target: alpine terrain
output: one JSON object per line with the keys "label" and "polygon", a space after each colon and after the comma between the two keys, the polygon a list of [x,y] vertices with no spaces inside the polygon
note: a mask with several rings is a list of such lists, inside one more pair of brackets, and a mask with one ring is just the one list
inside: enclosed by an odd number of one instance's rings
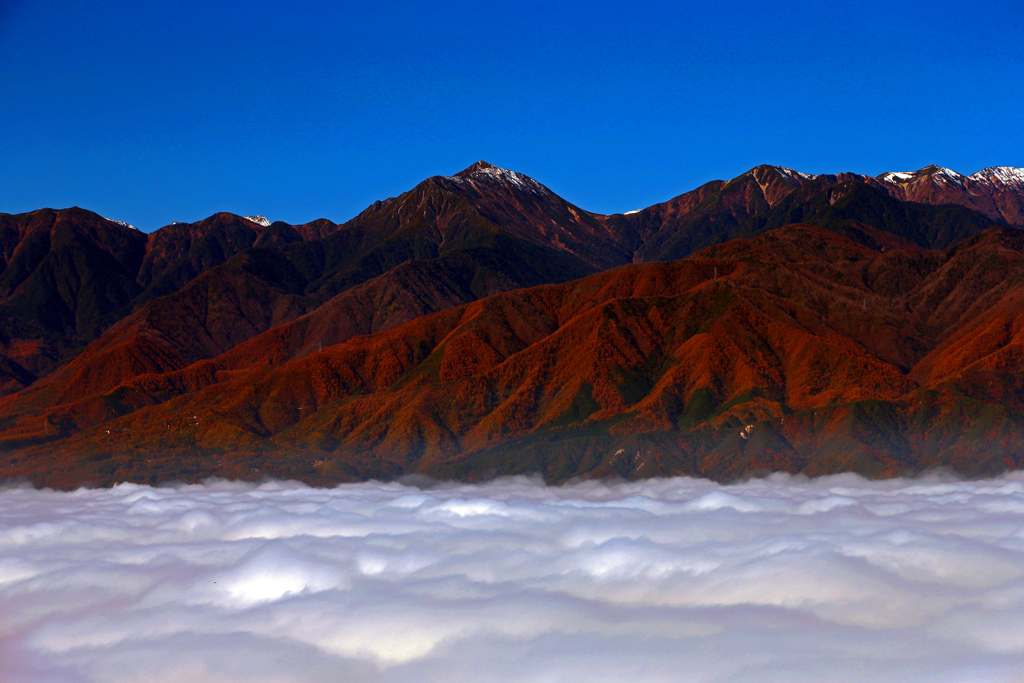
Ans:
{"label": "alpine terrain", "polygon": [[759,166],[729,181],[714,181],[660,204],[624,214],[598,215],[573,205],[526,175],[480,162],[453,176],[435,176],[339,225],[325,219],[299,225],[222,213],[194,223],[175,223],[148,234],[80,208],[0,215],[0,478],[25,478],[44,486],[282,476],[319,484],[417,473],[439,478],[480,479],[502,474],[538,472],[551,482],[579,477],[697,475],[723,480],[772,471],[820,474],[851,471],[882,478],[942,465],[973,476],[1024,465],[1024,169],[993,167],[967,176],[933,165],[912,173],[810,175],[776,166]]}

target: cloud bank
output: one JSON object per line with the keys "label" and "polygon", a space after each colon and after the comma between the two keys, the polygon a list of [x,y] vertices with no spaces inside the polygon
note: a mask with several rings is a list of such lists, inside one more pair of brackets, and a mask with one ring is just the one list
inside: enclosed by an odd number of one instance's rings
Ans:
{"label": "cloud bank", "polygon": [[1024,679],[1024,474],[971,482],[929,480],[870,482],[848,475],[809,480],[780,476],[729,486],[685,478],[614,484],[589,482],[555,488],[521,477],[482,485],[440,485],[430,488],[372,482],[324,490],[284,482],[254,486],[225,482],[157,489],[133,485],[65,493],[16,488],[0,491],[0,679],[10,682],[351,682],[786,681],[1000,682]]}

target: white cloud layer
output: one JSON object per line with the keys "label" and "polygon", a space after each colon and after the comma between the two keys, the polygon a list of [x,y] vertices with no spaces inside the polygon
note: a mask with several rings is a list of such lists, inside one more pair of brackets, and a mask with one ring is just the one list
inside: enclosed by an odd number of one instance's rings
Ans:
{"label": "white cloud layer", "polygon": [[0,679],[8,683],[218,682],[646,682],[1007,682],[1024,680],[1024,475],[1012,474],[996,480],[965,482],[932,479],[871,482],[849,475],[809,480],[780,476],[729,486],[685,478],[613,484],[588,482],[553,489],[523,477],[480,485],[442,485],[425,489],[393,483],[368,483],[323,490],[283,482],[254,486],[223,482],[159,489],[133,485],[65,493],[16,488],[0,491]]}

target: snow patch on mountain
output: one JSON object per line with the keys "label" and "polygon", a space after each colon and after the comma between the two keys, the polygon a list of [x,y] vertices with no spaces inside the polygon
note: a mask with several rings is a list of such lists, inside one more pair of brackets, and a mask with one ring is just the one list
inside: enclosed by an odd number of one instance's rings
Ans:
{"label": "snow patch on mountain", "polygon": [[123,221],[108,218],[104,217],[104,219],[111,222],[127,228],[142,232],[138,228]]}
{"label": "snow patch on mountain", "polygon": [[531,191],[535,191],[541,188],[540,184],[528,177],[511,170],[494,167],[490,167],[481,170],[480,172],[499,180],[509,182],[521,189]]}
{"label": "snow patch on mountain", "polygon": [[900,183],[908,182],[910,180],[914,178],[914,174],[906,172],[888,172],[879,176],[879,180],[884,181]]}
{"label": "snow patch on mountain", "polygon": [[264,227],[268,227],[272,224],[267,218],[261,215],[251,215],[249,216],[243,216],[244,219],[262,226]]}
{"label": "snow patch on mountain", "polygon": [[930,175],[937,181],[945,179],[948,181],[954,182],[962,186],[964,185],[965,176],[962,175],[957,172],[947,168],[940,167]]}
{"label": "snow patch on mountain", "polygon": [[792,180],[809,180],[815,178],[816,176],[800,172],[789,168],[778,166],[773,166],[774,169],[784,176]]}
{"label": "snow patch on mountain", "polygon": [[641,212],[641,210],[630,210],[632,211],[627,211],[622,215],[631,215],[636,214]]}

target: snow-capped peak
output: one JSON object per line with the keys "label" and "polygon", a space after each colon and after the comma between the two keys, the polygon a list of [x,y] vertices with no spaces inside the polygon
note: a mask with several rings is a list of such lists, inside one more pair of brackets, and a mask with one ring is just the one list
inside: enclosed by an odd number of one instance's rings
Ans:
{"label": "snow-capped peak", "polygon": [[988,167],[969,176],[970,180],[976,182],[986,182],[999,185],[1024,188],[1024,168],[1008,167]]}
{"label": "snow-capped peak", "polygon": [[503,184],[508,183],[519,189],[537,194],[550,194],[549,190],[537,181],[527,176],[508,169],[498,167],[483,161],[479,161],[457,175],[447,177],[451,180],[458,182],[471,181],[475,178],[488,178],[497,180]]}
{"label": "snow-capped peak", "polygon": [[938,182],[944,181],[949,182],[954,182],[960,185],[964,184],[965,176],[948,168],[931,165],[914,172],[888,172],[878,176],[878,180],[885,182],[890,182],[902,184],[921,178],[929,177]]}
{"label": "snow-capped peak", "polygon": [[123,221],[116,220],[107,218],[104,219],[114,223],[133,230],[139,231],[138,228]]}
{"label": "snow-capped peak", "polygon": [[243,216],[244,219],[262,226],[264,227],[268,227],[272,224],[267,218],[261,215],[251,215],[249,216]]}

